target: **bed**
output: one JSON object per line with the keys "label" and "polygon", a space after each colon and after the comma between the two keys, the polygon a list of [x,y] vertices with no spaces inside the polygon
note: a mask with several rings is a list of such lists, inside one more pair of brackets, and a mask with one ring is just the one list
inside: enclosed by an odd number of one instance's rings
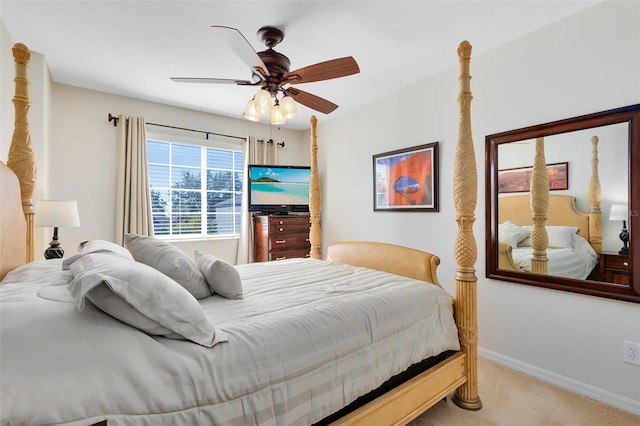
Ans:
{"label": "bed", "polygon": [[[16,248],[0,252],[0,273],[5,277],[0,285],[1,371],[0,424],[128,425],[133,424],[405,424],[448,395],[463,409],[481,409],[477,388],[476,245],[472,230],[477,194],[476,174],[470,120],[470,44],[464,41],[458,48],[461,69],[460,90],[460,135],[456,152],[456,169],[454,195],[458,226],[454,255],[457,265],[455,297],[441,289],[437,275],[438,255],[385,243],[354,241],[329,244],[326,259],[320,259],[318,170],[312,172],[310,258],[233,266],[206,254],[196,253],[196,264],[208,283],[224,283],[213,296],[195,299],[187,286],[163,272],[159,255],[155,264],[134,251],[138,240],[153,254],[160,243],[144,236],[130,236],[126,249],[106,241],[89,241],[80,246],[77,254],[63,260],[33,261],[32,206],[23,189],[34,173],[14,173],[22,164],[15,152],[31,155],[28,134],[24,137],[26,116],[16,112],[16,125],[23,137],[13,137],[8,167],[0,162],[3,202],[1,207],[0,246]],[[16,96],[20,95],[28,108],[26,61],[16,58]],[[312,168],[316,168],[316,129],[311,118]],[[141,317],[118,316],[123,306]],[[152,326],[136,324],[152,319]]]}
{"label": "bed", "polygon": [[601,232],[600,189],[598,174],[598,139],[596,135],[591,139],[592,147],[591,176],[589,190],[589,201],[590,211],[586,213],[580,212],[576,207],[576,197],[565,195],[550,195],[546,171],[544,152],[544,138],[537,138],[533,170],[530,195],[503,195],[498,198],[498,265],[499,269],[538,273],[583,280],[589,277],[598,264],[602,240]]}

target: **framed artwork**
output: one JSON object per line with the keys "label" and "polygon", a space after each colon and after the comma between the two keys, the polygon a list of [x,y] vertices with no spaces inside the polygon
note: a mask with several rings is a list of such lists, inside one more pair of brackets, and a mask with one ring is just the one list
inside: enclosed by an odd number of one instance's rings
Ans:
{"label": "framed artwork", "polygon": [[374,202],[374,211],[421,211],[438,212],[438,142],[428,144],[379,154],[373,156]]}
{"label": "framed artwork", "polygon": [[[530,187],[531,177],[533,166],[525,167],[498,170],[498,193],[530,192]],[[546,164],[549,181],[549,190],[567,190],[569,186],[568,183],[568,162],[562,162],[558,163]]]}

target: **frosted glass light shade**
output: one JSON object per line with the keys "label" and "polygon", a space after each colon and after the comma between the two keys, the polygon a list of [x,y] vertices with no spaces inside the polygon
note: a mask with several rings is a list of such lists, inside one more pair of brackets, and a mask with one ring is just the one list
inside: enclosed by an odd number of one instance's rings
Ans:
{"label": "frosted glass light shade", "polygon": [[261,116],[261,114],[255,101],[253,99],[248,101],[246,105],[244,110],[243,115],[246,119],[256,122],[260,120]]}
{"label": "frosted glass light shade", "polygon": [[285,124],[286,122],[286,118],[280,105],[277,104],[271,108],[271,115],[270,113],[271,124],[277,125],[278,124]]}
{"label": "frosted glass light shade", "polygon": [[35,226],[42,227],[80,227],[80,222],[76,200],[40,200],[36,202],[35,213]]}
{"label": "frosted glass light shade", "polygon": [[280,106],[284,114],[287,119],[293,118],[297,116],[297,106],[295,100],[290,96],[284,96],[280,101]]}
{"label": "frosted glass light shade", "polygon": [[624,221],[628,220],[628,206],[623,204],[612,204],[609,216],[609,221]]}
{"label": "frosted glass light shade", "polygon": [[265,114],[269,112],[271,108],[272,100],[272,95],[266,90],[262,89],[257,92],[254,98],[258,106],[257,107],[261,114]]}

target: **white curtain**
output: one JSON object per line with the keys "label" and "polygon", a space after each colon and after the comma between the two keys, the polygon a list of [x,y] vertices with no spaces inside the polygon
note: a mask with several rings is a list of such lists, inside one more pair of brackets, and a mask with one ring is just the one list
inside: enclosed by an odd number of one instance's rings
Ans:
{"label": "white curtain", "polygon": [[238,244],[236,264],[241,264],[252,263],[254,260],[254,238],[253,215],[248,212],[248,199],[249,185],[247,172],[249,164],[277,164],[277,144],[274,142],[259,141],[253,136],[248,136],[243,143],[243,156],[244,160],[243,173],[242,206],[240,232],[240,236]]}
{"label": "white curtain", "polygon": [[153,236],[152,210],[148,179],[145,120],[141,117],[130,117],[119,115],[117,123],[117,157],[115,242],[123,245],[125,232]]}

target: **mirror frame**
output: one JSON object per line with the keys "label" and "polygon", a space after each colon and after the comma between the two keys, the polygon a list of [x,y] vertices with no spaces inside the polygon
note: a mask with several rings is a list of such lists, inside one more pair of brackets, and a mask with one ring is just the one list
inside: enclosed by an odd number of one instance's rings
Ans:
{"label": "mirror frame", "polygon": [[[636,303],[640,303],[640,103],[629,106],[527,127],[486,136],[485,141],[485,195],[486,199],[485,210],[486,232],[486,277],[499,280],[620,300]],[[627,122],[629,126],[628,151],[629,155],[627,162],[629,173],[628,197],[629,203],[629,227],[630,233],[629,248],[629,286],[596,281],[580,280],[561,277],[498,269],[498,240],[497,236],[498,222],[497,208],[498,196],[497,186],[498,170],[498,145],[507,143],[615,124]]]}

